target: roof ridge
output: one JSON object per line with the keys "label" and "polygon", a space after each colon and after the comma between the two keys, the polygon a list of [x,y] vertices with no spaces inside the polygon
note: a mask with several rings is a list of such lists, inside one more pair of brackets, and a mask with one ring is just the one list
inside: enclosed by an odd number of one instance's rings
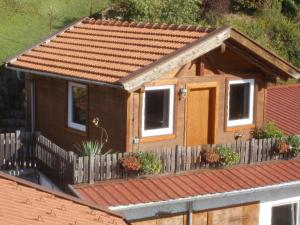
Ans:
{"label": "roof ridge", "polygon": [[96,24],[101,25],[130,27],[142,28],[155,29],[174,30],[183,31],[187,31],[194,32],[192,31],[199,32],[210,32],[216,30],[216,28],[210,27],[204,27],[199,25],[195,25],[179,24],[180,25],[175,24],[159,23],[139,22],[133,22],[125,21],[110,19],[100,19],[88,18],[84,18],[82,21],[83,24]]}

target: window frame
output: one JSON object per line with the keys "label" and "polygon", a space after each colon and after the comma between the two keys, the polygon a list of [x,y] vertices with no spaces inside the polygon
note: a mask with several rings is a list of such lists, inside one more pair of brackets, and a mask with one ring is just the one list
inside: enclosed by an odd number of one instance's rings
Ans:
{"label": "window frame", "polygon": [[[87,85],[81,84],[80,83],[68,82],[68,117],[67,119],[68,123],[68,127],[79,131],[86,132],[86,125],[79,124],[74,122],[72,118],[73,118],[73,87],[85,88],[87,94]],[[87,118],[88,112],[88,102],[87,100],[86,116]]]}
{"label": "window frame", "polygon": [[[227,114],[226,123],[227,127],[234,127],[248,125],[252,125],[254,121],[254,108],[255,88],[255,79],[240,79],[238,80],[229,80],[227,84]],[[245,84],[248,83],[250,84],[250,90],[249,109],[249,118],[243,119],[231,120],[229,119],[230,111],[230,86],[233,84]]]}
{"label": "window frame", "polygon": [[[153,86],[145,87],[144,90],[142,97],[142,109],[141,130],[141,136],[142,138],[159,136],[168,135],[172,135],[174,132],[174,115],[175,95],[174,97],[175,91],[175,85],[161,85],[157,86]],[[169,100],[169,126],[166,128],[151,129],[147,130],[145,128],[145,102],[146,92],[153,90],[168,90],[170,91]]]}
{"label": "window frame", "polygon": [[271,225],[272,219],[272,208],[274,207],[281,206],[285,205],[296,204],[297,210],[296,209],[297,214],[296,216],[297,220],[296,221],[296,225],[300,225],[300,197],[294,197],[292,198],[284,199],[273,201],[268,202],[264,202],[260,204],[259,221],[259,225]]}

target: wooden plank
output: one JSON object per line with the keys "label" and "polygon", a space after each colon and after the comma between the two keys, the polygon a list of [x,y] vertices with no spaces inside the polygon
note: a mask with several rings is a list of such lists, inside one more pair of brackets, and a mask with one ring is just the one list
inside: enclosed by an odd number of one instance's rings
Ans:
{"label": "wooden plank", "polygon": [[115,154],[112,154],[112,179],[116,179],[117,177],[117,153],[113,153]]}
{"label": "wooden plank", "polygon": [[89,156],[84,156],[83,159],[83,182],[86,183],[89,181]]}
{"label": "wooden plank", "polygon": [[181,164],[181,156],[182,146],[178,146],[176,147],[176,151],[175,166],[175,173],[180,172]]}
{"label": "wooden plank", "polygon": [[258,162],[262,162],[263,160],[263,156],[262,158],[263,152],[262,154],[263,150],[262,152],[263,142],[263,141],[264,140],[260,139],[257,141],[258,145],[258,155],[257,160]]}
{"label": "wooden plank", "polygon": [[192,157],[192,151],[191,147],[187,147],[186,154],[186,168],[184,169],[189,170],[191,169]]}
{"label": "wooden plank", "polygon": [[11,140],[10,138],[11,142],[10,151],[10,157],[13,164],[16,160],[16,135],[15,133],[11,133],[11,138],[10,136]]}
{"label": "wooden plank", "polygon": [[112,159],[111,161],[111,156],[112,155],[108,154],[106,156],[106,179],[110,179],[112,178],[111,169]]}
{"label": "wooden plank", "polygon": [[78,183],[83,183],[84,179],[83,181],[83,175],[84,177],[83,172],[84,174],[83,169],[83,157],[79,157],[78,160]]}
{"label": "wooden plank", "polygon": [[267,160],[271,160],[272,159],[271,155],[272,145],[272,139],[267,139],[267,145],[268,155]]}
{"label": "wooden plank", "polygon": [[95,158],[95,166],[94,164],[95,168],[95,178],[94,176],[95,181],[99,181],[100,179],[100,155],[96,155]]}
{"label": "wooden plank", "polygon": [[100,158],[100,180],[104,180],[106,176],[105,174],[106,170],[105,168],[106,168],[105,162],[106,163],[105,159],[106,157],[105,155],[101,155]]}
{"label": "wooden plank", "polygon": [[5,151],[4,156],[6,161],[10,161],[10,141],[11,143],[10,138],[10,133],[7,133],[5,136]]}
{"label": "wooden plank", "polygon": [[250,145],[250,141],[246,141],[245,146],[245,154],[244,163],[246,164],[250,163],[250,150],[251,152]]}
{"label": "wooden plank", "polygon": [[89,169],[88,167],[89,171],[89,182],[90,184],[94,184],[95,180],[95,157],[93,156],[89,156]]}
{"label": "wooden plank", "polygon": [[5,142],[5,138],[4,134],[0,134],[0,166],[1,168],[3,163],[4,157],[4,151],[5,147],[4,142]]}

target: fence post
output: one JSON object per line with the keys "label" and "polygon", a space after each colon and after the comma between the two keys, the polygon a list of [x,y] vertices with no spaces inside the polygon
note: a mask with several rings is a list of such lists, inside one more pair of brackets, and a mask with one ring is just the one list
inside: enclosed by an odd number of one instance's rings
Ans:
{"label": "fence post", "polygon": [[95,156],[91,156],[90,154],[89,159],[89,182],[90,184],[94,184],[94,179],[95,181],[94,176],[94,171],[95,169],[94,167],[95,163],[94,165],[95,160]]}

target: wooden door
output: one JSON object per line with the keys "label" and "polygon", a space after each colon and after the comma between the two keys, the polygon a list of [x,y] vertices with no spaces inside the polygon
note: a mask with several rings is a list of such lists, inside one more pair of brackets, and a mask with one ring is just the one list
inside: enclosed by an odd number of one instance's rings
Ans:
{"label": "wooden door", "polygon": [[189,90],[188,94],[187,103],[186,136],[186,145],[190,146],[214,143],[214,138],[215,116],[216,88],[194,88]]}

